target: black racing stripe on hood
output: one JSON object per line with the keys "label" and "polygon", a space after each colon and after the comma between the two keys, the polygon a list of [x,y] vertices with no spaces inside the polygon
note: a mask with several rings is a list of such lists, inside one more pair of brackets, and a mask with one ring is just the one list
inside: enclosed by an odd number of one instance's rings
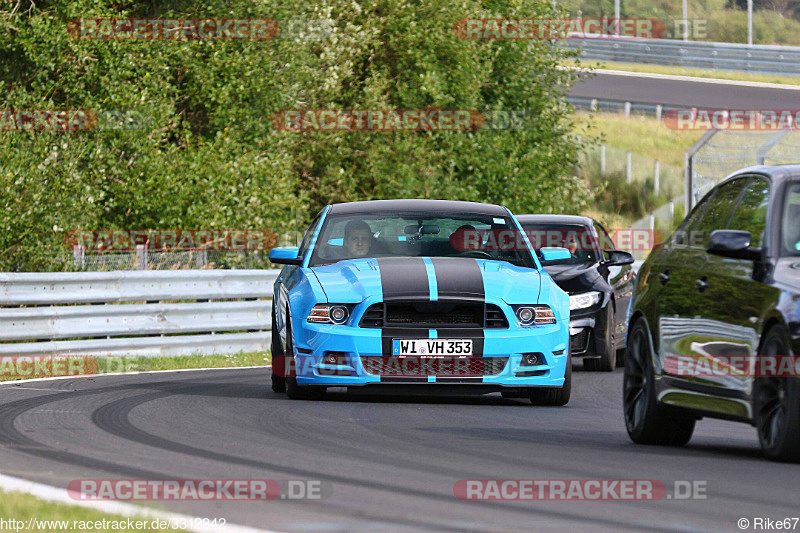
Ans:
{"label": "black racing stripe on hood", "polygon": [[422,258],[414,257],[405,257],[403,258],[383,258],[377,259],[380,275],[383,294],[383,301],[388,301],[401,299],[420,300],[428,301],[430,297],[430,290],[426,266]]}
{"label": "black racing stripe on hood", "polygon": [[465,258],[432,258],[438,289],[438,295],[439,299],[451,298],[484,301],[485,297],[483,277],[480,266],[475,259]]}

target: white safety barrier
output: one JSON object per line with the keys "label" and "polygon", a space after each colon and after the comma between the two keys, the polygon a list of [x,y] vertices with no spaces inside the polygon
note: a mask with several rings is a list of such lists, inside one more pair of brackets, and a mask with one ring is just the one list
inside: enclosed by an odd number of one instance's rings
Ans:
{"label": "white safety barrier", "polygon": [[134,271],[55,273],[0,273],[0,356],[57,354],[133,356],[206,354],[269,350],[271,334],[271,310],[273,286],[279,270],[182,270],[178,271]]}

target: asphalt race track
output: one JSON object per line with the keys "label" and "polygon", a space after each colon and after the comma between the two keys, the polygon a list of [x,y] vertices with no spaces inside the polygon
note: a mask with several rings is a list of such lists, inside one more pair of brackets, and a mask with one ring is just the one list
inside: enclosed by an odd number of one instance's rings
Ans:
{"label": "asphalt race track", "polygon": [[[268,369],[178,372],[71,379],[0,386],[0,472],[63,488],[73,479],[231,479],[320,480],[333,494],[322,500],[251,502],[154,502],[160,507],[201,517],[225,518],[230,522],[259,528],[287,531],[415,531],[620,530],[738,531],[737,519],[759,517],[779,518],[799,516],[798,465],[773,464],[762,459],[754,429],[746,425],[709,420],[700,422],[691,443],[684,449],[632,445],[625,432],[620,407],[621,369],[611,374],[585,373],[575,369],[572,400],[566,408],[533,407],[521,400],[502,399],[499,394],[461,397],[403,397],[332,392],[326,402],[292,401],[268,390]],[[453,485],[460,479],[654,479],[664,481],[671,495],[674,480],[705,481],[707,499],[644,501],[465,502],[454,498]]]}
{"label": "asphalt race track", "polygon": [[669,105],[717,109],[793,109],[800,108],[800,87],[790,86],[792,89],[747,86],[734,82],[724,84],[673,79],[664,79],[638,76],[634,74],[612,74],[598,70],[593,77],[587,77],[576,83],[570,92],[571,96]]}

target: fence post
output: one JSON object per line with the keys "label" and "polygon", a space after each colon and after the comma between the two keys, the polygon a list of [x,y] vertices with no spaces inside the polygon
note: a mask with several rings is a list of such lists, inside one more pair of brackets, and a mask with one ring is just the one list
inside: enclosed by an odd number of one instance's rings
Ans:
{"label": "fence post", "polygon": [[601,143],[600,150],[600,166],[601,176],[605,176],[606,172],[606,147],[605,143]]}
{"label": "fence post", "polygon": [[632,154],[631,152],[627,152],[626,157],[626,179],[627,183],[631,183],[632,179]]}
{"label": "fence post", "polygon": [[146,245],[140,245],[136,245],[136,270],[147,270],[147,254]]}
{"label": "fence post", "polygon": [[83,269],[85,266],[85,247],[81,245],[74,245],[73,248],[74,263],[76,268]]}
{"label": "fence post", "polygon": [[660,162],[656,158],[655,162],[654,175],[654,190],[655,194],[659,194],[660,184]]}

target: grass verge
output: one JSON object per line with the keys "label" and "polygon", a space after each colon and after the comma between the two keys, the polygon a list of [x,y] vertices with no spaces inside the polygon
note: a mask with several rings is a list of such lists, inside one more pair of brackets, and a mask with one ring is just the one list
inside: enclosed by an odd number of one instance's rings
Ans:
{"label": "grass verge", "polygon": [[[120,357],[91,359],[86,365],[90,369],[82,372],[69,372],[69,364],[65,365],[65,373],[58,374],[54,371],[52,376],[63,375],[90,374],[117,372],[141,372],[165,370],[178,370],[204,368],[223,368],[253,366],[262,366],[270,364],[271,356],[269,352],[253,352],[228,355],[197,355],[160,357]],[[0,381],[10,381],[51,376],[36,374],[35,366],[27,362],[23,363],[18,360],[13,362],[2,361],[0,368]],[[25,374],[30,370],[32,374]]]}
{"label": "grass verge", "polygon": [[[7,531],[34,531],[40,533],[59,533],[66,531],[110,530],[124,532],[129,532],[153,531],[158,529],[150,527],[154,519],[142,517],[132,518],[134,525],[132,529],[127,528],[128,518],[118,515],[105,513],[84,507],[46,501],[24,493],[0,491],[0,518],[6,521],[1,529]],[[147,526],[141,529],[136,529],[136,522],[145,522]],[[10,520],[25,522],[11,527]],[[105,527],[94,527],[101,524],[96,523],[106,521]],[[28,521],[33,518],[37,522],[33,524]],[[118,529],[113,527],[114,523],[122,527]],[[169,531],[182,531],[169,529]]]}

